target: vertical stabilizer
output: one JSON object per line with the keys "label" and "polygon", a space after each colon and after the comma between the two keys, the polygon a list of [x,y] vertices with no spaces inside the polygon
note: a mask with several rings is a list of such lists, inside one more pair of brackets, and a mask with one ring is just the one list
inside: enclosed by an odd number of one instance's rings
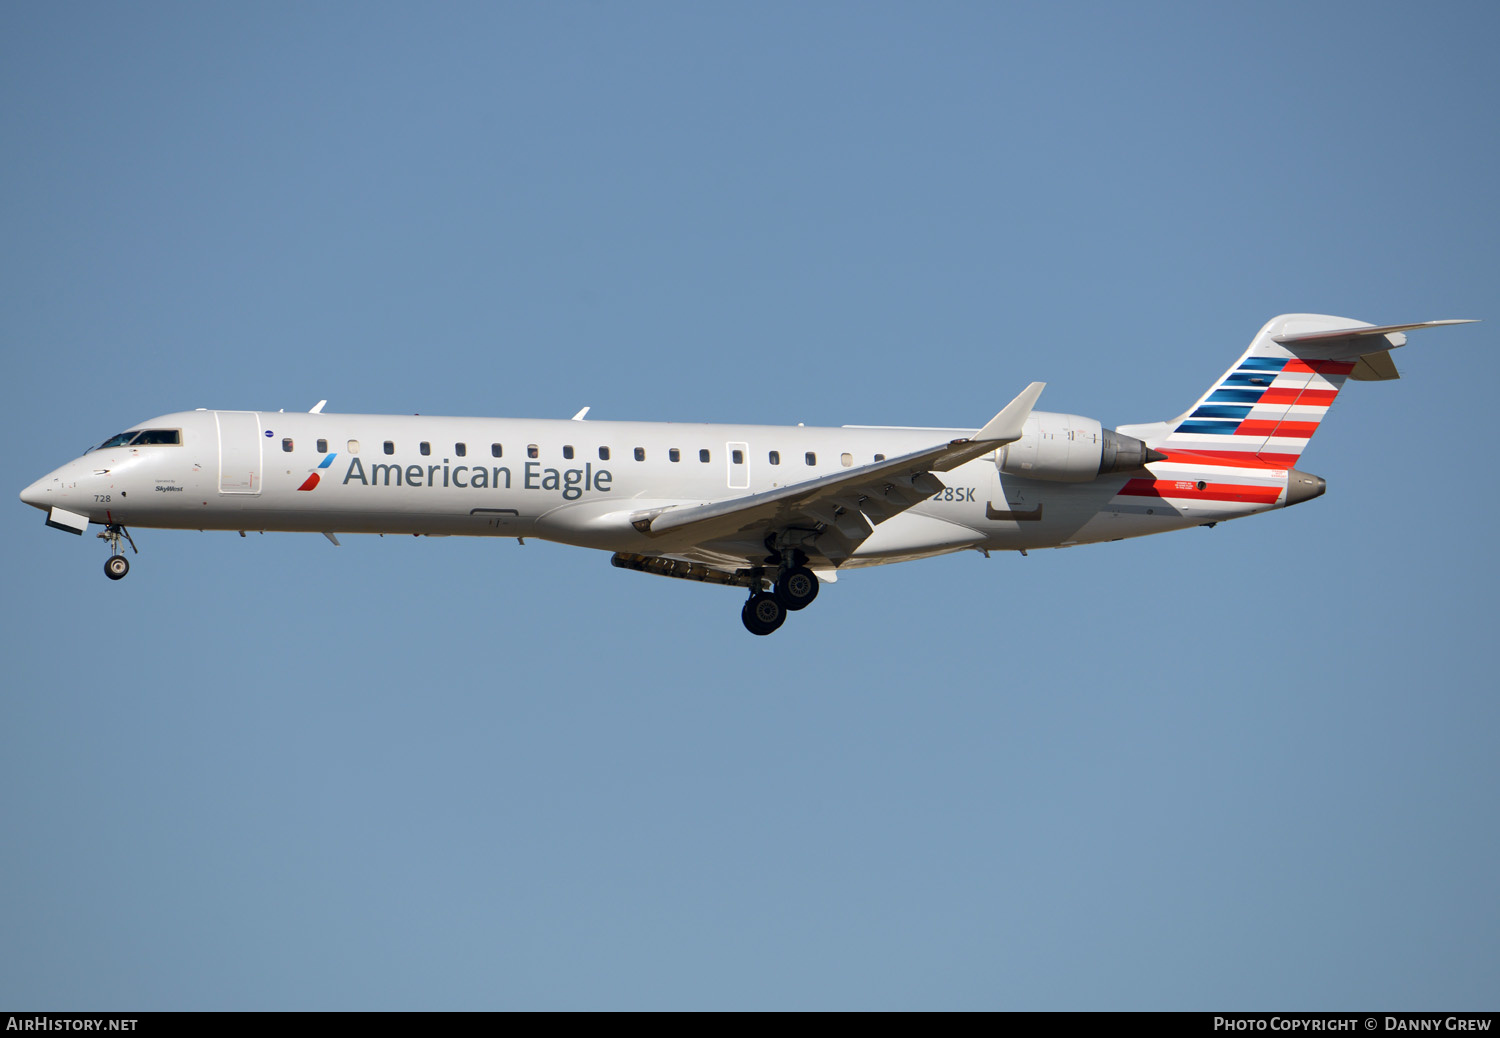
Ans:
{"label": "vertical stabilizer", "polygon": [[1170,434],[1152,446],[1169,454],[1184,452],[1230,464],[1293,467],[1348,379],[1387,379],[1399,377],[1388,351],[1405,344],[1404,331],[1462,322],[1449,321],[1407,325],[1378,326],[1330,315],[1292,314],[1275,317],[1261,329],[1240,359],[1182,416],[1167,424]]}

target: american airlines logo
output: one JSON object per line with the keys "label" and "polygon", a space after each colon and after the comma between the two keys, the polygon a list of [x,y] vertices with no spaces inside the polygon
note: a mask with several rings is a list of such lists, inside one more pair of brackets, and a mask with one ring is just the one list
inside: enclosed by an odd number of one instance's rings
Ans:
{"label": "american airlines logo", "polygon": [[320,479],[319,471],[330,467],[337,456],[335,452],[328,454],[297,490],[302,491],[311,491],[319,485]]}

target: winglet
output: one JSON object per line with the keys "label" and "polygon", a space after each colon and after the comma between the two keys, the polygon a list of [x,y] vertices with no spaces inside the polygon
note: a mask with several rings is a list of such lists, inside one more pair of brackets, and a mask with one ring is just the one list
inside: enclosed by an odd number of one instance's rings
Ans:
{"label": "winglet", "polygon": [[1046,384],[1042,382],[1033,382],[972,437],[973,442],[986,442],[1009,443],[1020,439],[1023,435],[1025,423]]}

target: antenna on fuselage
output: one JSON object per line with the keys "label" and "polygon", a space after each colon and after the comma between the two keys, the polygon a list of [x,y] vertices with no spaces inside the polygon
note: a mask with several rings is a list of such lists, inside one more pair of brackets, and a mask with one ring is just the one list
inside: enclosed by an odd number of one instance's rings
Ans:
{"label": "antenna on fuselage", "polygon": [[584,421],[586,415],[590,409],[590,406],[585,406],[570,419],[576,421]]}
{"label": "antenna on fuselage", "polygon": [[329,402],[325,399],[318,402],[314,407],[310,409],[308,413],[317,414],[321,414],[323,407]]}

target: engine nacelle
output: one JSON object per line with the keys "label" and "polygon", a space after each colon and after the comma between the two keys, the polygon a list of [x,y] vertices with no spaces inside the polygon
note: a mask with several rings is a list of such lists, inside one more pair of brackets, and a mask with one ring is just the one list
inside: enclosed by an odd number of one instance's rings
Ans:
{"label": "engine nacelle", "polygon": [[1103,427],[1099,421],[1080,416],[1034,411],[1026,421],[1022,438],[998,450],[996,458],[1000,471],[1007,474],[1042,480],[1077,482],[1089,481],[1105,474],[1132,471],[1165,456],[1149,449],[1142,440]]}

